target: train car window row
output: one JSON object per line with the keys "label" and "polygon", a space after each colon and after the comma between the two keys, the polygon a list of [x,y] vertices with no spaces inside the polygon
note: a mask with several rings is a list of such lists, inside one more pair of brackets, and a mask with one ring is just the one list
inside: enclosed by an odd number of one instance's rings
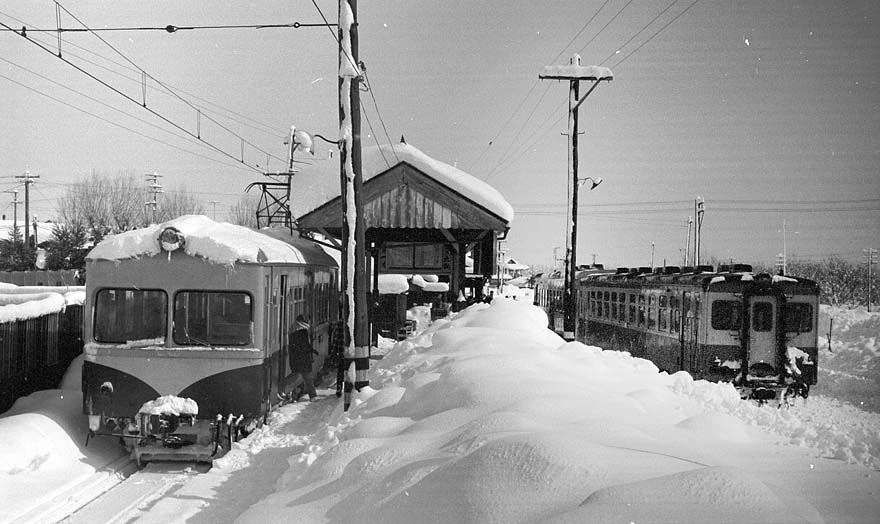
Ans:
{"label": "train car window row", "polygon": [[161,290],[112,288],[98,290],[96,295],[94,323],[94,338],[97,342],[110,343],[124,343],[138,341],[149,341],[160,345],[165,341],[167,318],[167,294]]}

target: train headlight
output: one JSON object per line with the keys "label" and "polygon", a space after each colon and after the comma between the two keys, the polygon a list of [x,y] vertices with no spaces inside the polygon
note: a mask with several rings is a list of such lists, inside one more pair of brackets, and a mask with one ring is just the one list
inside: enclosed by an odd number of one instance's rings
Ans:
{"label": "train headlight", "polygon": [[185,238],[180,231],[173,227],[168,227],[163,230],[159,237],[159,241],[162,249],[170,252],[178,249],[184,246],[185,242]]}

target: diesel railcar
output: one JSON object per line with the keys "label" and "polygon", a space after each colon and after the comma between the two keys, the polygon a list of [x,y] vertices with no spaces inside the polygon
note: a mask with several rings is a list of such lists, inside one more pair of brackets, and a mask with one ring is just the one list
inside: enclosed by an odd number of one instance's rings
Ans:
{"label": "diesel railcar", "polygon": [[[578,276],[576,297],[577,311],[576,338],[586,343],[624,352],[653,361],[661,370],[670,372],[685,370],[698,379],[732,382],[741,392],[743,397],[764,401],[775,399],[783,401],[794,395],[806,396],[817,378],[817,329],[819,289],[815,282],[803,278],[753,273],[750,265],[737,264],[732,266],[685,268],[620,268],[613,272],[586,272]],[[560,279],[539,280],[536,296],[551,318],[560,316],[561,300],[551,300],[559,294]]]}
{"label": "diesel railcar", "polygon": [[320,360],[328,354],[329,326],[338,314],[337,263],[312,241],[291,235],[285,227],[259,231],[214,221],[202,216],[185,216],[165,223],[108,237],[88,254],[84,320],[83,409],[89,420],[89,435],[119,437],[139,462],[154,460],[210,461],[226,451],[239,436],[259,425],[283,396],[287,374],[286,340],[289,327],[299,313],[311,320],[311,335]]}

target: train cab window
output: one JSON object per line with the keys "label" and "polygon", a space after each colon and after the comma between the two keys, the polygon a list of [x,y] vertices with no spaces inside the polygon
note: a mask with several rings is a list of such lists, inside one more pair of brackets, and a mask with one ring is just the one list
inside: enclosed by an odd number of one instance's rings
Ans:
{"label": "train cab window", "polygon": [[812,325],[813,309],[811,304],[805,303],[788,303],[784,305],[783,312],[786,332],[803,333],[807,333],[812,331]]}
{"label": "train cab window", "polygon": [[717,300],[712,302],[711,311],[711,323],[712,329],[719,330],[737,330],[741,328],[742,314],[742,308],[739,302],[731,300]]}
{"label": "train cab window", "polygon": [[99,290],[95,297],[94,336],[95,342],[114,343],[139,342],[153,344],[164,344],[167,324],[167,294],[160,290],[130,289],[111,288]]}
{"label": "train cab window", "polygon": [[176,344],[202,346],[237,346],[251,344],[252,299],[248,293],[238,292],[181,291],[175,297],[173,339]]}
{"label": "train cab window", "polygon": [[752,328],[757,332],[767,332],[772,330],[773,326],[773,304],[766,302],[755,302],[752,307]]}

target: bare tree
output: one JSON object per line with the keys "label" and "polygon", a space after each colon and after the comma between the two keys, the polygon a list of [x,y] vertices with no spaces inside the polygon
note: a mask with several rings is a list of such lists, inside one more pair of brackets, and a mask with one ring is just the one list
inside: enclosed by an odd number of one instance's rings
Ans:
{"label": "bare tree", "polygon": [[163,222],[183,215],[198,214],[204,214],[204,208],[202,203],[191,193],[185,188],[180,188],[175,190],[167,191],[157,199],[158,201],[156,221]]}
{"label": "bare tree", "polygon": [[116,176],[112,176],[93,171],[90,175],[72,183],[58,202],[58,215],[61,223],[81,225],[96,243],[109,234],[132,229],[143,223],[143,189],[133,173],[121,173]]}
{"label": "bare tree", "polygon": [[[60,223],[84,228],[89,239],[96,243],[109,234],[130,230],[148,224],[153,217],[151,209],[147,211],[147,203],[153,195],[148,194],[143,179],[131,171],[121,172],[114,176],[94,171],[89,175],[72,183],[63,196],[59,198],[57,214]],[[161,222],[187,214],[199,214],[203,212],[202,204],[185,188],[165,192],[157,198],[156,220]]]}
{"label": "bare tree", "polygon": [[230,210],[229,219],[231,223],[255,229],[258,227],[256,216],[259,203],[259,198],[251,195],[244,195],[239,200]]}

